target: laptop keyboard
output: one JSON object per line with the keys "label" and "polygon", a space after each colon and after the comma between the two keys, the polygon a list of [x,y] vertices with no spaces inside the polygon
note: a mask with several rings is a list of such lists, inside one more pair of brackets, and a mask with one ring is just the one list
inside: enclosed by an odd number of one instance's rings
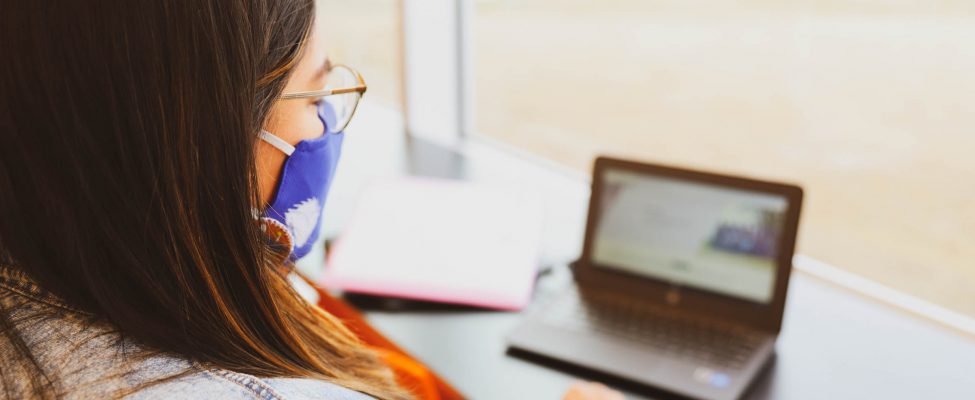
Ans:
{"label": "laptop keyboard", "polygon": [[669,308],[635,300],[609,292],[586,292],[585,301],[574,291],[560,296],[546,311],[543,319],[546,323],[565,329],[586,333],[594,331],[651,346],[656,349],[716,366],[731,368],[739,367],[746,363],[761,342],[762,337],[756,333],[735,325],[693,317]]}

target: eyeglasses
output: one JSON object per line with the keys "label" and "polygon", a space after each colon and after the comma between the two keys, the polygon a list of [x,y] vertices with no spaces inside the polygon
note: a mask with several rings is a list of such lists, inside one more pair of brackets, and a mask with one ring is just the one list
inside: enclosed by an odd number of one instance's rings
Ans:
{"label": "eyeglasses", "polygon": [[342,64],[333,66],[329,73],[325,87],[320,90],[286,93],[282,95],[281,99],[321,98],[322,106],[326,108],[324,115],[327,133],[337,133],[345,130],[352,118],[363,95],[367,89],[364,79],[360,73],[348,66]]}

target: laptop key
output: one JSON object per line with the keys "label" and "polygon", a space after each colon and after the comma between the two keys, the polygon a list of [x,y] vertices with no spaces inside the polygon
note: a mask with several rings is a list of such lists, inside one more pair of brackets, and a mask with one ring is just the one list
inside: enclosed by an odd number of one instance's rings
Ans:
{"label": "laptop key", "polygon": [[637,302],[607,293],[587,293],[584,301],[575,293],[569,293],[557,299],[546,311],[546,322],[564,329],[583,332],[593,331],[648,345],[666,351],[700,361],[728,367],[736,367],[746,363],[759,342],[757,337],[739,327],[686,316],[659,306]]}

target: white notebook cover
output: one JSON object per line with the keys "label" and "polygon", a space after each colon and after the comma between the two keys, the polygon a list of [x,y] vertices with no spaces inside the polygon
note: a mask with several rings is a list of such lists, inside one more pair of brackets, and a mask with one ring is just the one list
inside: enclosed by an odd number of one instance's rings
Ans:
{"label": "white notebook cover", "polygon": [[401,178],[375,184],[366,190],[348,226],[332,247],[321,284],[345,291],[509,310],[521,309],[529,303],[537,269],[543,215],[539,198],[529,191],[501,185],[425,178]]}

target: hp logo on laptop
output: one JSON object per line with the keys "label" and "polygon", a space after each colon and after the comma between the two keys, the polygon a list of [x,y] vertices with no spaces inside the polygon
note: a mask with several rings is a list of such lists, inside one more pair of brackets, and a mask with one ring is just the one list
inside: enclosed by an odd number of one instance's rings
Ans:
{"label": "hp logo on laptop", "polygon": [[669,288],[665,295],[665,300],[668,305],[675,306],[679,304],[681,300],[681,294],[680,287],[676,286],[671,286],[673,287]]}

